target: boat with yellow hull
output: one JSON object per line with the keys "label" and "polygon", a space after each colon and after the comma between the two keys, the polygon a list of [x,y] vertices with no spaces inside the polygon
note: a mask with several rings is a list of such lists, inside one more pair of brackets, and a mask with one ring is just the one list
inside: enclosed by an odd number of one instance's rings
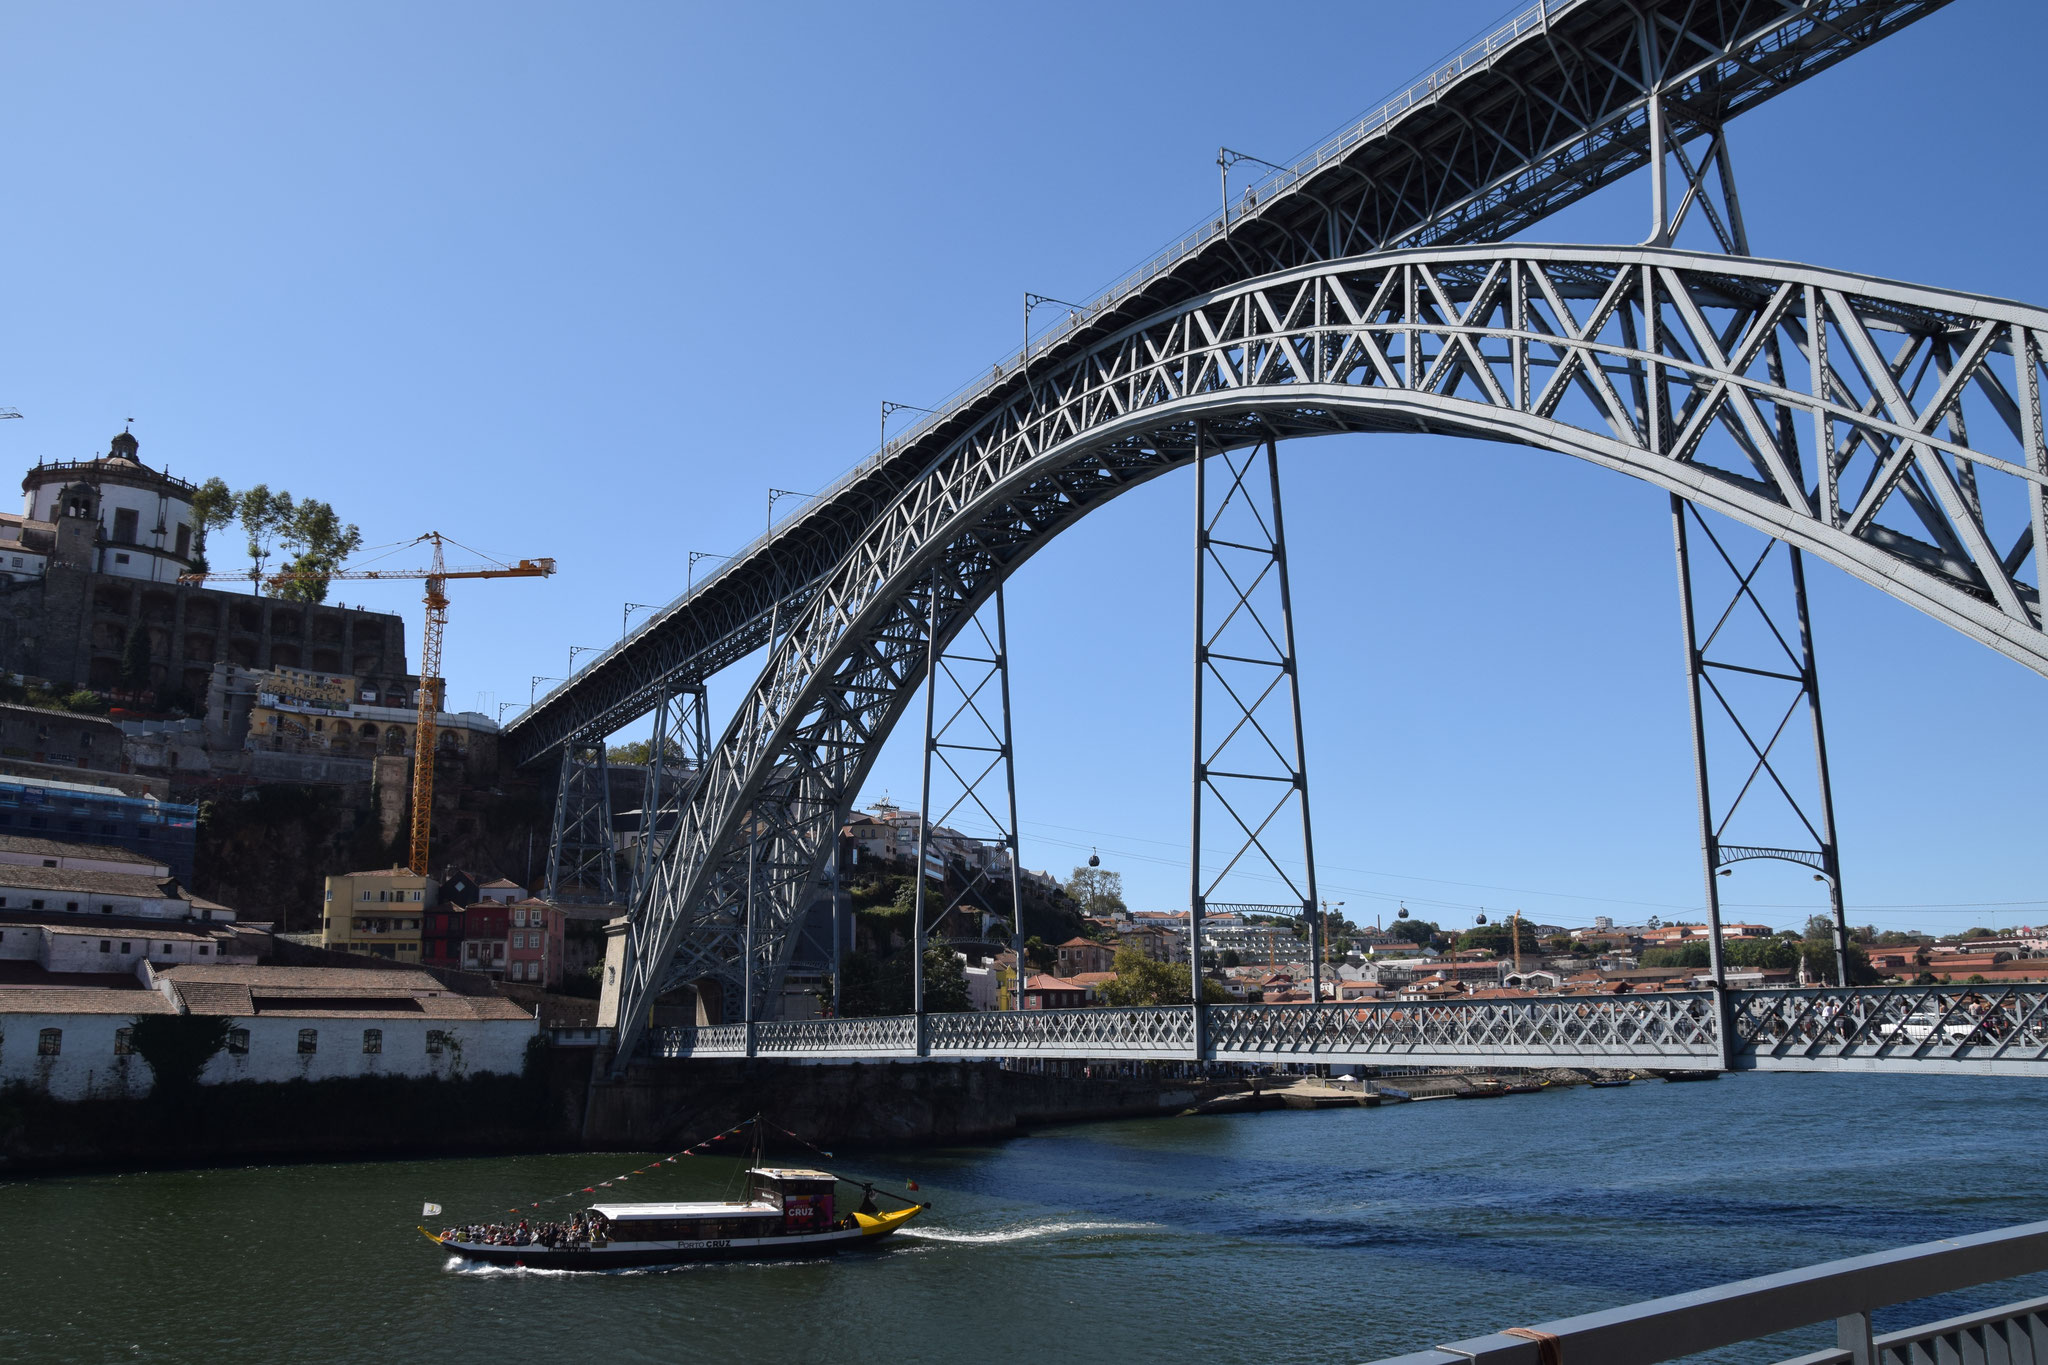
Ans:
{"label": "boat with yellow hull", "polygon": [[834,1210],[838,1177],[824,1171],[757,1167],[748,1172],[748,1196],[744,1201],[595,1204],[562,1223],[452,1228],[437,1234],[421,1228],[427,1238],[458,1257],[487,1264],[554,1270],[598,1270],[683,1264],[702,1261],[783,1259],[834,1254],[848,1248],[878,1243],[902,1228],[931,1206],[906,1201],[907,1207],[884,1212],[875,1205],[873,1186],[861,1185],[866,1194],[858,1208],[841,1216]]}

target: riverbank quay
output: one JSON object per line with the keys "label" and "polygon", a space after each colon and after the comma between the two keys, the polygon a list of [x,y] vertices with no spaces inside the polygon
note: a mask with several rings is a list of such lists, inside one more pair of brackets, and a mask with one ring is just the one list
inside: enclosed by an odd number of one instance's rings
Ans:
{"label": "riverbank quay", "polygon": [[697,1059],[635,1062],[619,1080],[603,1079],[591,1085],[582,1134],[592,1148],[659,1149],[714,1132],[755,1113],[812,1142],[850,1148],[881,1148],[981,1141],[1014,1136],[1033,1127],[1098,1120],[1174,1116],[1211,1100],[1246,1090],[1250,1082],[1238,1075],[1205,1075],[1185,1063],[1006,1063],[996,1060],[809,1064],[774,1061]]}
{"label": "riverbank quay", "polygon": [[756,1114],[818,1146],[887,1149],[1006,1138],[1048,1124],[1175,1115],[1247,1084],[1238,1076],[1201,1076],[1184,1064],[1005,1064],[999,1061],[813,1065],[772,1061],[676,1061],[637,1063],[615,1081],[597,1048],[535,1046],[522,1073],[458,1078],[368,1077],[218,1084],[69,1099],[24,1085],[0,1086],[0,1175],[165,1169],[250,1163],[676,1148],[704,1138]]}

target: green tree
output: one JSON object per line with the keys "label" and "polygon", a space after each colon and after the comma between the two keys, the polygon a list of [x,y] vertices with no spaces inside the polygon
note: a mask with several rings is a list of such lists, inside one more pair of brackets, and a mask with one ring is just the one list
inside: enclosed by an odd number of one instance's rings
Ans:
{"label": "green tree", "polygon": [[284,571],[296,575],[319,575],[289,579],[278,585],[278,597],[305,602],[324,602],[330,586],[326,576],[338,570],[344,560],[361,546],[362,537],[357,525],[342,523],[330,504],[310,497],[292,507],[289,494],[278,495],[285,500],[278,521],[277,533],[280,544],[291,554]]}
{"label": "green tree", "polygon": [[924,954],[924,995],[926,1012],[962,1012],[971,1008],[963,959],[938,939],[927,942]]}
{"label": "green tree", "polygon": [[1127,909],[1122,893],[1121,874],[1110,869],[1076,866],[1063,888],[1068,896],[1079,905],[1085,915],[1107,917]]}
{"label": "green tree", "polygon": [[1439,926],[1433,922],[1418,919],[1396,920],[1389,932],[1395,937],[1422,947],[1429,946],[1440,932]]}
{"label": "green tree", "polygon": [[131,1046],[151,1067],[157,1095],[170,1096],[193,1089],[208,1061],[225,1046],[232,1021],[225,1017],[205,1015],[147,1015],[134,1018],[131,1025]]}
{"label": "green tree", "polygon": [[1221,953],[1220,964],[1225,969],[1234,968],[1242,965],[1242,958],[1240,953],[1233,949],[1226,949]]}
{"label": "green tree", "polygon": [[146,688],[150,681],[151,650],[147,628],[140,622],[135,622],[128,631],[119,667],[119,678],[122,688],[133,691]]}
{"label": "green tree", "polygon": [[1043,972],[1050,972],[1056,963],[1057,958],[1055,950],[1037,935],[1031,935],[1025,941],[1025,952],[1026,964],[1029,968]]}
{"label": "green tree", "polygon": [[[1105,1004],[1115,1006],[1146,1006],[1187,1004],[1191,997],[1191,972],[1188,964],[1155,961],[1133,947],[1119,948],[1114,961],[1115,980],[1104,983],[1098,994]],[[1215,1003],[1228,1003],[1232,997],[1220,984],[1204,978],[1204,998]]]}
{"label": "green tree", "polygon": [[642,765],[649,763],[652,753],[652,739],[643,739],[610,746],[607,750],[607,758],[610,763],[619,764]]}
{"label": "green tree", "polygon": [[907,954],[899,953],[888,959],[879,959],[863,954],[849,955],[841,961],[841,1012],[844,1017],[867,1017],[907,1013],[910,1008],[910,987]]}
{"label": "green tree", "polygon": [[[1514,944],[1510,933],[1514,920],[1504,922],[1475,927],[1461,934],[1457,944],[1460,949],[1484,948],[1493,950],[1502,957],[1512,955]],[[1532,926],[1526,921],[1521,921],[1518,936],[1524,954],[1541,951]]]}
{"label": "green tree", "polygon": [[216,475],[195,491],[192,501],[194,520],[194,537],[191,556],[195,572],[208,572],[205,550],[209,533],[233,522],[238,516],[237,498],[224,481]]}
{"label": "green tree", "polygon": [[1807,940],[1820,940],[1832,942],[1834,931],[1834,923],[1830,915],[1816,914],[1809,917],[1805,923],[1802,937]]}
{"label": "green tree", "polygon": [[271,554],[271,544],[282,522],[291,515],[292,503],[290,494],[283,492],[273,495],[267,484],[260,483],[234,494],[235,519],[240,523],[246,538],[246,551],[251,562],[249,573],[253,591],[260,590],[265,565]]}

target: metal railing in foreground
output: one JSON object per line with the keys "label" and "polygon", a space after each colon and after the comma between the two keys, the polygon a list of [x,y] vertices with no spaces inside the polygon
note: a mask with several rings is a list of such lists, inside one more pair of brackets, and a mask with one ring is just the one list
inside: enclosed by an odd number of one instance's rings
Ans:
{"label": "metal railing in foreground", "polygon": [[2040,1360],[2048,1338],[2040,1323],[2045,1300],[2036,1300],[1873,1338],[1869,1315],[1877,1309],[2048,1269],[2048,1221],[1860,1256],[1450,1343],[1383,1361],[1382,1365],[1649,1365],[1834,1321],[1838,1346],[1783,1365],[1947,1365]]}

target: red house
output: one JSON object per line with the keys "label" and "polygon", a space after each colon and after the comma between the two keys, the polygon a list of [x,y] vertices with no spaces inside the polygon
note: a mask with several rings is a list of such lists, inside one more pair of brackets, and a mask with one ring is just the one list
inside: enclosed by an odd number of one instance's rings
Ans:
{"label": "red house", "polygon": [[562,980],[564,959],[564,916],[558,908],[543,900],[530,898],[513,902],[509,908],[509,943],[506,960],[505,980],[541,985],[551,989],[559,986]]}

